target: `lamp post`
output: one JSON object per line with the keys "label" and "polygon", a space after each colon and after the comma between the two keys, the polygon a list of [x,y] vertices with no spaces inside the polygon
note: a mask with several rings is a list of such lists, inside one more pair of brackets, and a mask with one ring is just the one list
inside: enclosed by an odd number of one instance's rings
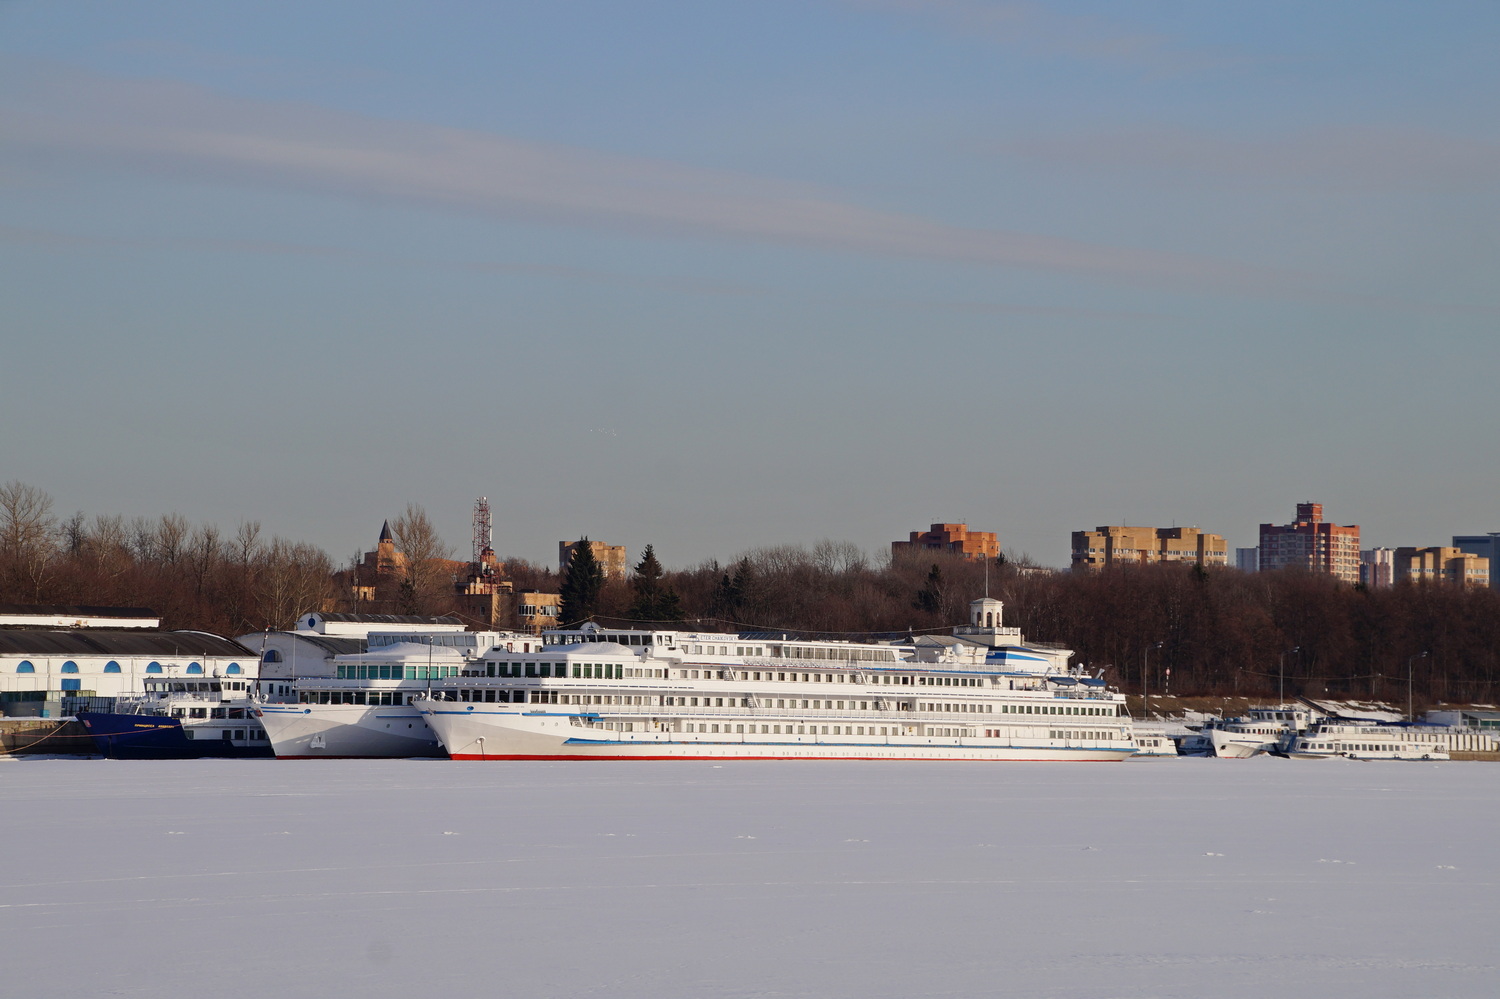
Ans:
{"label": "lamp post", "polygon": [[1414,722],[1413,699],[1412,691],[1413,689],[1413,664],[1415,659],[1420,658],[1426,658],[1429,654],[1427,651],[1408,657],[1408,722]]}
{"label": "lamp post", "polygon": [[1288,654],[1300,652],[1300,647],[1294,647],[1293,649],[1282,652],[1280,658],[1280,686],[1279,697],[1281,705],[1285,705],[1284,685],[1285,677],[1285,659]]}
{"label": "lamp post", "polygon": [[1142,684],[1143,694],[1143,721],[1149,717],[1149,688],[1148,684],[1149,670],[1149,651],[1163,647],[1164,642],[1158,642],[1144,647],[1143,652]]}

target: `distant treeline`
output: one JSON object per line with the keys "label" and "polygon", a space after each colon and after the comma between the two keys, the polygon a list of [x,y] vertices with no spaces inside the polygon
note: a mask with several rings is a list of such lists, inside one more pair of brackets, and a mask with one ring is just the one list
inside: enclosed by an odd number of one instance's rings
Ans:
{"label": "distant treeline", "polygon": [[[1276,696],[1284,679],[1286,694],[1405,701],[1409,666],[1417,702],[1493,702],[1500,697],[1500,598],[1494,590],[1425,585],[1366,590],[1302,572],[1244,573],[1179,565],[1155,565],[1084,573],[1039,571],[1020,557],[986,564],[953,556],[872,559],[850,543],[824,542],[812,547],[780,546],[752,550],[728,564],[710,562],[674,572],[652,564],[626,581],[606,581],[589,596],[586,614],[617,624],[673,623],[727,631],[754,630],[832,637],[942,633],[966,620],[969,601],[987,593],[1005,602],[1005,625],[1020,627],[1029,640],[1062,644],[1076,651],[1075,659],[1131,693],[1166,691],[1185,696]],[[152,607],[166,626],[233,636],[267,628],[285,628],[307,608],[352,610],[352,575],[314,546],[263,535],[254,521],[227,532],[180,518],[56,517],[46,493],[17,483],[0,486],[0,602]],[[359,609],[398,613],[456,614],[479,626],[447,577],[417,569],[397,604]],[[505,563],[518,588],[569,593],[566,577],[518,558]],[[419,507],[397,521],[434,565],[452,552],[434,536]],[[642,621],[642,606],[672,608],[672,622]]]}

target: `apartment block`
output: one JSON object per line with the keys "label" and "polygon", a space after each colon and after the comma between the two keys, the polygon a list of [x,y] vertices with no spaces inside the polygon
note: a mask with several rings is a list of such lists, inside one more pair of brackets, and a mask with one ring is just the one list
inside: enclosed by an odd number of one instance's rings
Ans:
{"label": "apartment block", "polygon": [[1267,571],[1288,568],[1299,568],[1310,572],[1327,574],[1351,584],[1359,582],[1360,564],[1360,528],[1356,525],[1341,526],[1324,521],[1322,503],[1298,503],[1296,521],[1286,525],[1260,524],[1260,570]]}
{"label": "apartment block", "polygon": [[998,535],[992,532],[970,531],[964,523],[936,523],[926,532],[911,532],[908,541],[896,541],[891,544],[893,557],[900,558],[928,552],[943,552],[961,555],[968,558],[997,558],[1000,553]]}
{"label": "apartment block", "polygon": [[1235,549],[1235,560],[1236,568],[1243,572],[1256,572],[1259,568],[1259,549],[1254,547]]}
{"label": "apartment block", "polygon": [[1375,548],[1361,552],[1360,582],[1368,588],[1391,587],[1395,581],[1395,566],[1396,548]]}
{"label": "apartment block", "polygon": [[1189,527],[1158,528],[1123,526],[1101,526],[1092,531],[1076,531],[1072,533],[1072,564],[1074,568],[1099,568],[1127,564],[1145,564],[1161,562],[1181,562],[1209,566],[1226,566],[1228,561],[1226,541],[1223,537]]}
{"label": "apartment block", "polygon": [[1490,586],[1490,559],[1452,547],[1403,547],[1395,549],[1394,572],[1396,582],[1425,583],[1440,583],[1465,586]]}
{"label": "apartment block", "polygon": [[[627,555],[625,546],[613,546],[597,541],[587,541],[595,559],[604,570],[606,578],[614,580],[624,580],[627,569]],[[559,572],[566,572],[575,551],[582,542],[559,542]]]}

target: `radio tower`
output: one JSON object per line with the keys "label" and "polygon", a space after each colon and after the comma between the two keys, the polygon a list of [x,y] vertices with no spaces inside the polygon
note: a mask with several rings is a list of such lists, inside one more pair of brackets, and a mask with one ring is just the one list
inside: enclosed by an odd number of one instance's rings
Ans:
{"label": "radio tower", "polygon": [[490,508],[486,497],[481,497],[476,501],[473,519],[473,556],[474,574],[477,579],[485,579],[494,574],[494,554],[492,546],[492,522]]}

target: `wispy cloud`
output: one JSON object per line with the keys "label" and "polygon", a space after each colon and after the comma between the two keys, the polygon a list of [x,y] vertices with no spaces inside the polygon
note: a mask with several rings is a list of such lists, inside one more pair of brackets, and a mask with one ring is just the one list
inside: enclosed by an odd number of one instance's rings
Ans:
{"label": "wispy cloud", "polygon": [[784,245],[1082,273],[1130,281],[1252,290],[1300,285],[1300,277],[1197,256],[1097,244],[1047,235],[957,226],[914,215],[864,208],[816,186],[413,122],[380,119],[305,105],[230,98],[189,84],[54,74],[21,97],[13,87],[0,100],[0,150],[44,161],[324,192],[333,195],[394,200],[498,217],[624,230],[640,234],[764,241]]}
{"label": "wispy cloud", "polygon": [[995,147],[1004,155],[1037,161],[1050,168],[1067,167],[1096,170],[1152,172],[1175,184],[1186,177],[1237,184],[1308,185],[1341,189],[1450,190],[1495,189],[1500,186],[1500,143],[1411,126],[1399,127],[1338,127],[1261,137],[1237,136],[1172,128],[1141,129],[1089,135],[1041,136],[1012,140]]}

